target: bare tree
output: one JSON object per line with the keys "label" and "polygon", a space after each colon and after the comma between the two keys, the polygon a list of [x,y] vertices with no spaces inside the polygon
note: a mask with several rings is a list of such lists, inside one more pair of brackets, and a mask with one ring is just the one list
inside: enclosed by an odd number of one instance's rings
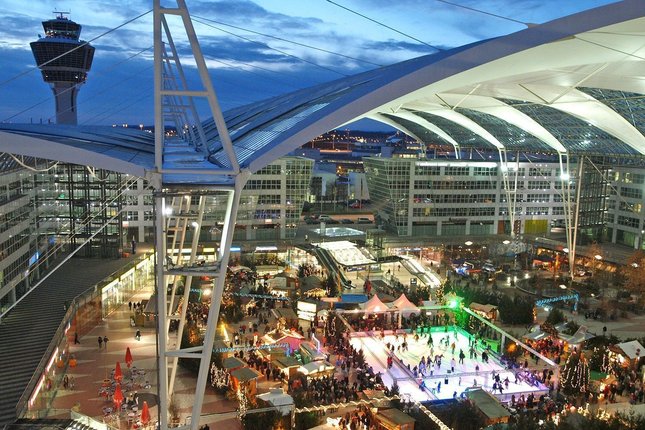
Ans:
{"label": "bare tree", "polygon": [[625,280],[625,284],[624,286],[626,290],[633,294],[642,294],[645,290],[645,253],[641,250],[636,250],[628,260],[626,265],[622,269]]}

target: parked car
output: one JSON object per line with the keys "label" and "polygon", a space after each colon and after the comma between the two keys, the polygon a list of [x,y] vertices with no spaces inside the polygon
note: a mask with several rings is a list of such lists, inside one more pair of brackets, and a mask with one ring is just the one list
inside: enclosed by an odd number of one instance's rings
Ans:
{"label": "parked car", "polygon": [[340,222],[342,224],[354,224],[354,221],[350,219],[344,218],[346,219],[341,219]]}
{"label": "parked car", "polygon": [[370,218],[364,217],[358,217],[357,219],[357,223],[360,224],[372,224],[373,222]]}
{"label": "parked car", "polygon": [[323,222],[327,222],[333,219],[328,215],[322,214],[317,217],[318,221]]}

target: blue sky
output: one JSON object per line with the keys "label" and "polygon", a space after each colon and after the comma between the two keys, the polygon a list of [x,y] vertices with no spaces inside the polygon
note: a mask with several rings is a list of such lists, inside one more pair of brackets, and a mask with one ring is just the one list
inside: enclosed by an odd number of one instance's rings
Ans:
{"label": "blue sky", "polygon": [[[361,13],[420,40],[424,44],[351,13],[326,0],[241,0],[207,1],[187,0],[220,102],[225,109],[403,60],[436,52],[430,45],[444,49],[522,30],[524,25],[433,0],[333,0],[338,4]],[[71,11],[70,18],[83,26],[82,40],[90,40],[152,8],[150,0],[48,0],[2,0],[0,9],[3,25],[0,29],[0,54],[4,60],[0,72],[0,121],[22,122],[54,120],[54,103],[51,91],[41,78],[28,44],[43,33],[41,21],[52,18],[52,10]],[[153,116],[152,41],[152,13],[92,42],[96,49],[93,67],[78,96],[79,124],[151,124]],[[612,2],[608,0],[449,0],[454,3],[529,23],[541,23],[566,15]],[[180,27],[174,26],[174,38],[180,52],[188,52]],[[191,62],[185,59],[184,64],[189,80],[196,80],[197,76]],[[252,33],[246,29],[287,40],[278,40]],[[202,118],[211,116],[201,103]],[[314,46],[322,50],[303,47],[286,41]],[[173,2],[161,1],[170,7]]]}

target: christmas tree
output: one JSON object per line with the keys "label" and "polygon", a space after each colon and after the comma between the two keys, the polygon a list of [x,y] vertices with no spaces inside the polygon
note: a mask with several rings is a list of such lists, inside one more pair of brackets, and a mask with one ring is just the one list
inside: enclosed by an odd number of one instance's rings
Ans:
{"label": "christmas tree", "polygon": [[580,353],[571,353],[562,369],[560,380],[561,388],[564,393],[570,395],[574,395],[586,392],[589,384],[589,367],[586,358]]}

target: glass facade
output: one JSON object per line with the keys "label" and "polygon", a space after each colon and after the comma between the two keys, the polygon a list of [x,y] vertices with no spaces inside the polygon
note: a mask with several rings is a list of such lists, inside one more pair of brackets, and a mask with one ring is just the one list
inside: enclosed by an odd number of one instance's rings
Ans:
{"label": "glass facade", "polygon": [[[485,235],[510,232],[507,197],[502,172],[497,162],[457,160],[447,161],[370,157],[364,159],[365,169],[370,195],[373,200],[381,202],[382,206],[377,213],[377,221],[384,229],[402,236],[430,235],[443,236]],[[548,234],[550,224],[564,220],[564,214],[560,182],[559,163],[535,163],[521,162],[519,167],[514,163],[509,173],[509,183],[513,186],[517,182],[515,215],[520,232]],[[592,223],[592,216],[588,214],[585,219]]]}

